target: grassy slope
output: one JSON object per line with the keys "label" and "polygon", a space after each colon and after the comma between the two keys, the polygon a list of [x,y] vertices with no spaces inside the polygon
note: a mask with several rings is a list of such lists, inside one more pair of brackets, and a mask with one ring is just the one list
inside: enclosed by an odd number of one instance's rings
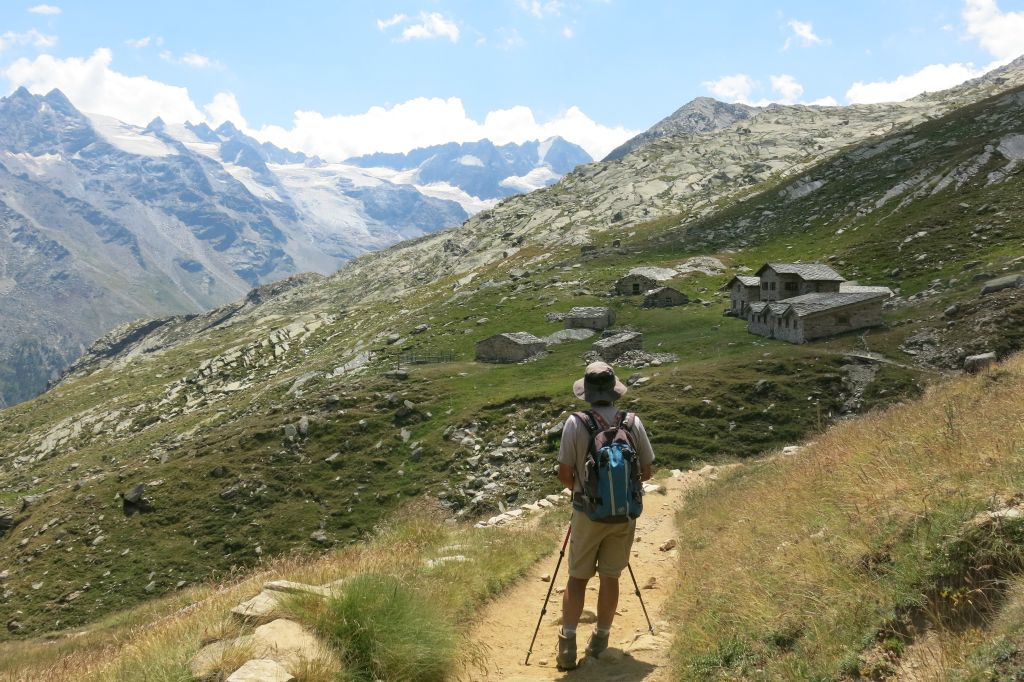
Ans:
{"label": "grassy slope", "polygon": [[[23,516],[17,529],[0,538],[0,563],[12,572],[0,592],[28,634],[86,623],[159,594],[289,551],[318,551],[308,536],[322,527],[337,544],[357,540],[404,500],[426,492],[458,497],[457,484],[480,473],[464,464],[469,451],[441,436],[447,427],[477,423],[487,451],[512,429],[529,437],[510,489],[544,494],[557,486],[549,474],[552,447],[542,433],[575,406],[567,392],[589,342],[560,345],[541,361],[494,367],[470,362],[473,342],[499,330],[555,331],[543,314],[575,305],[612,304],[622,325],[644,330],[647,349],[679,354],[679,363],[638,371],[652,379],[628,398],[647,418],[661,462],[669,466],[752,455],[818,431],[837,415],[842,399],[841,353],[866,344],[859,334],[799,347],[747,335],[741,322],[719,316],[724,304],[645,311],[633,300],[597,297],[625,270],[636,265],[674,265],[686,256],[716,251],[735,266],[752,266],[772,258],[831,259],[847,274],[916,291],[933,279],[920,253],[946,250],[939,273],[958,273],[966,259],[998,264],[999,257],[1019,252],[1024,221],[1020,173],[1001,185],[984,186],[984,173],[963,186],[914,201],[902,210],[857,214],[885,185],[874,177],[950,163],[949,155],[968,158],[1010,131],[1022,132],[1018,107],[999,119],[979,117],[977,108],[928,123],[898,147],[858,161],[850,154],[807,173],[831,180],[814,194],[785,204],[774,186],[701,222],[676,228],[677,218],[638,226],[623,249],[604,248],[581,264],[577,250],[562,249],[524,280],[511,282],[505,274],[539,253],[530,249],[480,275],[453,297],[450,281],[426,285],[401,300],[354,308],[295,349],[276,367],[256,370],[256,388],[201,407],[197,412],[165,420],[156,402],[171,381],[245,338],[251,319],[205,332],[168,351],[70,382],[34,400],[0,413],[0,450],[17,453],[26,434],[91,408],[138,407],[137,423],[122,434],[85,434],[50,461],[0,477],[0,505],[13,504],[22,495],[50,490],[50,496]],[[961,277],[933,298],[886,314],[893,327],[868,333],[867,345],[892,353],[907,336],[952,302],[974,299],[978,286]],[[338,278],[295,291],[265,306],[284,321],[316,309],[337,314],[348,282]],[[382,376],[397,348],[383,344],[382,332],[407,332],[422,322],[431,328],[398,344],[404,351],[453,350],[460,362],[414,368],[407,383]],[[918,392],[923,378],[914,370],[885,365],[865,404],[885,404]],[[289,395],[292,380],[310,370],[328,371],[351,356],[358,343],[381,352],[365,376],[315,379]],[[116,495],[138,482],[151,482],[148,513],[125,516]],[[693,297],[711,298],[725,278],[696,275],[673,282]],[[1018,298],[1003,296],[1009,324],[996,338],[1009,345],[1023,306]],[[282,429],[306,414],[312,420],[308,438],[287,439]],[[986,205],[987,240],[970,239],[980,208]],[[898,245],[924,225],[937,228],[902,249]],[[412,415],[400,415],[403,398],[418,404]],[[398,436],[402,425],[412,432],[408,444]],[[73,602],[61,598],[88,585]],[[330,464],[324,459],[337,451],[347,453]],[[718,250],[732,243],[747,245],[741,250]],[[409,445],[416,441],[423,448],[415,458]],[[60,522],[38,535],[52,518]]]}
{"label": "grassy slope", "polygon": [[1024,566],[1024,524],[1019,520],[970,532],[969,520],[979,512],[1000,507],[994,496],[1011,497],[1024,489],[1024,356],[1017,355],[1005,365],[980,376],[937,385],[920,400],[832,428],[799,454],[751,464],[693,498],[679,516],[683,587],[678,594],[676,657],[681,679],[831,679],[894,673],[903,655],[926,629],[935,629],[942,644],[935,675],[973,674],[985,680],[984,669],[1013,660],[1018,675],[1023,668],[1024,634],[1016,617],[1023,606],[1021,589]]}

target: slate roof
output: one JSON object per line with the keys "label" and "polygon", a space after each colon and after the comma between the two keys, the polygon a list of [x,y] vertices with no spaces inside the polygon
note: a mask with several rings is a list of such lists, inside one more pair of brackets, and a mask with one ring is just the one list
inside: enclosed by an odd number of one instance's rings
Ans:
{"label": "slate roof", "polygon": [[627,331],[616,334],[612,336],[603,338],[594,343],[594,348],[609,348],[624,342],[631,341],[639,337],[642,337],[642,334],[638,332],[631,332]]}
{"label": "slate roof", "polygon": [[865,293],[867,292],[883,294],[887,296],[892,296],[893,292],[889,287],[881,286],[873,286],[850,284],[845,282],[840,284],[840,292],[859,293]]}
{"label": "slate roof", "polygon": [[565,316],[569,318],[602,318],[607,317],[610,313],[610,309],[606,307],[573,307]]}
{"label": "slate roof", "polygon": [[648,297],[656,295],[663,292],[668,291],[674,292],[678,294],[681,293],[676,288],[666,286],[662,286],[654,289],[649,290],[644,294]]}
{"label": "slate roof", "polygon": [[760,277],[754,276],[736,275],[727,282],[727,283],[720,288],[720,290],[725,290],[731,288],[733,282],[738,280],[741,284],[748,287],[755,286],[760,286]]}
{"label": "slate roof", "polygon": [[765,269],[770,267],[780,274],[794,274],[806,281],[833,281],[842,282],[846,279],[829,266],[822,263],[785,263],[769,262],[761,267],[756,273],[759,277]]}
{"label": "slate roof", "polygon": [[496,335],[502,337],[520,345],[539,344],[546,343],[541,339],[528,332],[508,332],[506,333]]}
{"label": "slate roof", "polygon": [[790,298],[771,304],[773,313],[777,311],[774,306],[791,307],[798,317],[804,317],[861,303],[887,297],[887,294],[876,292],[835,292],[831,293],[813,293]]}

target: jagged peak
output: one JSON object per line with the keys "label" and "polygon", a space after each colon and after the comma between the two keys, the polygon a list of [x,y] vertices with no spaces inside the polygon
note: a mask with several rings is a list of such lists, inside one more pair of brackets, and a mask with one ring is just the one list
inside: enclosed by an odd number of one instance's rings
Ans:
{"label": "jagged peak", "polygon": [[166,124],[160,116],[157,116],[146,126],[145,131],[150,132],[155,132],[162,131],[166,128]]}

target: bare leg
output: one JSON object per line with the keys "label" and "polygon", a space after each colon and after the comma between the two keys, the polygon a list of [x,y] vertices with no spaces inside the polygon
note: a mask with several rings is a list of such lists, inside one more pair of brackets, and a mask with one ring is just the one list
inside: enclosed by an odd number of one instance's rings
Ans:
{"label": "bare leg", "polygon": [[562,621],[563,625],[573,628],[577,626],[583,611],[588,580],[569,577],[567,584],[566,589],[563,595],[563,614]]}
{"label": "bare leg", "polygon": [[599,628],[610,629],[615,615],[619,596],[619,582],[618,578],[600,576],[600,582],[597,613],[597,622]]}

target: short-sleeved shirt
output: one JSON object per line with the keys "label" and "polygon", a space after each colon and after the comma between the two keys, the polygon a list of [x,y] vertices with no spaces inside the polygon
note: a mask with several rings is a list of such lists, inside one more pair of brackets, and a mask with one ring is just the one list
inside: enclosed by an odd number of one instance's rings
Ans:
{"label": "short-sleeved shirt", "polygon": [[[585,465],[586,457],[590,442],[590,435],[586,425],[573,415],[568,418],[563,426],[558,463],[573,466],[575,474],[574,491],[582,492],[581,481]],[[632,430],[633,442],[642,466],[650,466],[655,459],[652,447],[645,429],[639,417],[635,417]],[[613,405],[593,405],[590,409],[598,414],[609,424],[614,423],[619,409]]]}

